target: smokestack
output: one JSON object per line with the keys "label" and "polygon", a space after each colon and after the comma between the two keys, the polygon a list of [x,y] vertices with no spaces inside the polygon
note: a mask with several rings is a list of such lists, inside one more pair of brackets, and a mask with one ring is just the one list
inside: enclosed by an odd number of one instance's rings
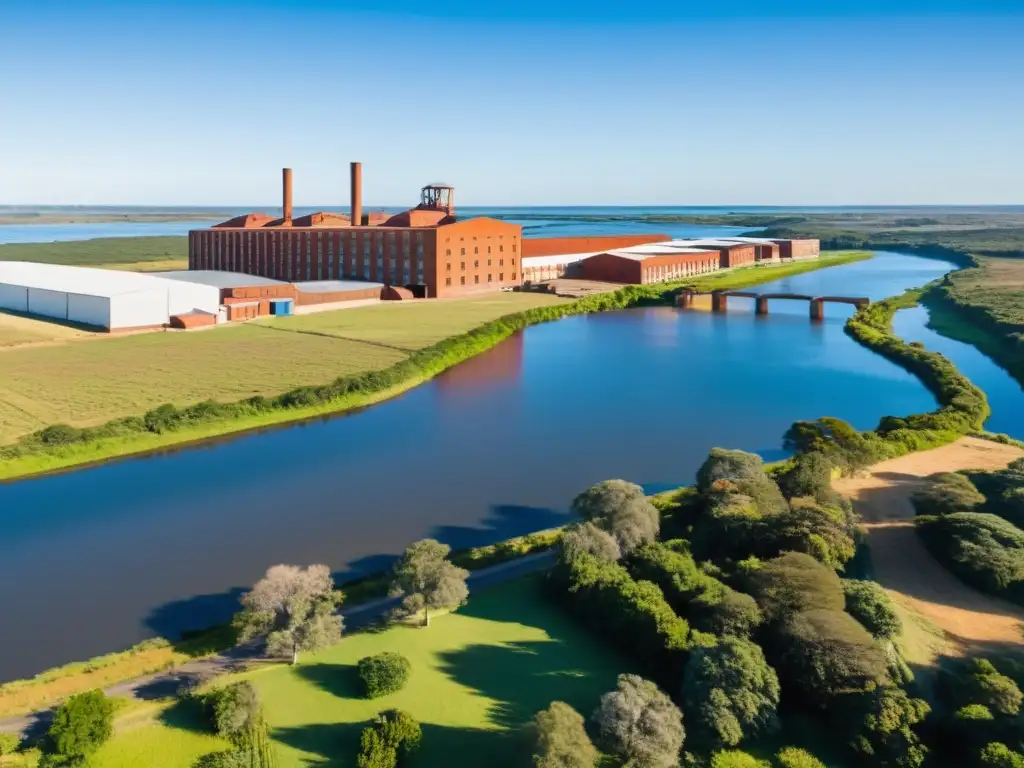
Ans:
{"label": "smokestack", "polygon": [[351,162],[351,189],[350,193],[351,205],[351,226],[361,226],[362,220],[362,185],[361,162]]}
{"label": "smokestack", "polygon": [[282,210],[282,216],[284,221],[291,221],[293,216],[292,195],[292,169],[283,167],[282,172],[283,195]]}

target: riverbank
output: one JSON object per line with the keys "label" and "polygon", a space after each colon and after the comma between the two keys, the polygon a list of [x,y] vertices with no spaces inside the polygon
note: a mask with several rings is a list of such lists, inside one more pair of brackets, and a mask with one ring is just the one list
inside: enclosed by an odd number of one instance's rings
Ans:
{"label": "riverbank", "polygon": [[[459,333],[414,350],[403,348],[383,367],[345,375],[326,385],[301,387],[275,397],[252,397],[229,404],[211,400],[182,409],[167,404],[136,417],[119,417],[100,426],[79,428],[57,425],[37,431],[0,450],[0,479],[12,479],[155,451],[255,429],[342,413],[389,399],[486,350],[531,325],[573,315],[642,306],[671,305],[677,292],[686,286],[704,290],[755,285],[793,275],[871,258],[872,254],[859,252],[838,254],[803,262],[757,267],[671,284],[628,286],[614,292],[567,302],[538,306],[492,319],[466,332]],[[325,333],[321,327],[302,333],[303,318],[291,319],[299,334],[279,334],[290,346],[305,341],[323,342],[325,337],[352,342],[348,335]],[[379,351],[383,347],[395,352],[395,343],[365,338],[362,345]],[[404,312],[412,307],[369,307],[370,310]],[[198,335],[211,342],[224,338],[217,332]],[[446,307],[468,306],[468,302],[443,302]],[[351,319],[358,309],[336,314]],[[117,340],[92,343],[94,350]],[[282,319],[271,325],[287,331]],[[326,312],[316,323],[330,322]],[[326,362],[322,354],[316,358],[319,365]]]}

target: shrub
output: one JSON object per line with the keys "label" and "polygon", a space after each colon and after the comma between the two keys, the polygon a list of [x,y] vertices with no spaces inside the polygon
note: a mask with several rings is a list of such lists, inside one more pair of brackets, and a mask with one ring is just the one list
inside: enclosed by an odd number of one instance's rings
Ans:
{"label": "shrub", "polygon": [[912,492],[911,500],[918,515],[941,515],[959,512],[974,511],[985,502],[985,498],[967,477],[958,473],[938,473],[928,477],[923,485]]}
{"label": "shrub", "polygon": [[991,472],[971,474],[970,478],[985,498],[985,511],[995,514],[1009,521],[1019,528],[1024,528],[1024,460],[1017,459],[1004,469]]}
{"label": "shrub", "polygon": [[790,746],[782,749],[774,756],[779,768],[826,768],[825,764],[810,753],[803,749]]}
{"label": "shrub", "polygon": [[656,669],[669,680],[679,673],[688,644],[689,627],[686,621],[678,616],[666,601],[662,592],[655,584],[645,581],[634,581],[625,568],[616,563],[610,563],[586,554],[580,554],[567,563],[561,563],[550,576],[557,595],[570,610],[627,653]]}
{"label": "shrub", "polygon": [[749,641],[725,636],[715,647],[694,649],[686,668],[682,693],[685,712],[692,729],[708,744],[734,746],[744,739],[763,735],[777,728],[776,710],[780,695],[779,681],[775,671],[768,664],[760,647]]}
{"label": "shrub", "polygon": [[536,768],[594,768],[600,756],[587,734],[583,717],[569,705],[556,700],[548,708],[537,713],[532,721],[532,730],[535,741],[533,763]]}
{"label": "shrub", "polygon": [[588,521],[579,525],[573,526],[565,532],[562,538],[563,556],[570,559],[580,553],[585,553],[610,563],[619,560],[621,556],[619,545],[614,537],[592,523]]}
{"label": "shrub", "polygon": [[954,513],[940,516],[922,516],[915,519],[917,530],[927,548],[935,558],[965,582],[983,591],[1002,596],[1024,605],[1024,532],[1002,518],[988,513]]}
{"label": "shrub", "polygon": [[422,731],[418,722],[407,713],[398,709],[379,713],[371,725],[362,730],[360,742],[360,751],[357,757],[357,768],[393,768],[406,764],[411,754],[419,747],[422,737]]}
{"label": "shrub", "polygon": [[832,464],[824,454],[812,452],[797,455],[787,470],[779,474],[777,483],[784,496],[789,499],[801,497],[810,497],[823,501],[830,501],[833,497],[831,485],[832,477]]}
{"label": "shrub", "polygon": [[1016,715],[1020,712],[1023,696],[1016,683],[1007,676],[1000,674],[990,662],[984,659],[973,659],[970,664],[972,674],[970,682],[967,687],[972,701],[983,705],[993,712],[1004,715]]}
{"label": "shrub", "polygon": [[711,758],[710,764],[710,768],[771,768],[770,762],[756,758],[748,753],[737,750],[723,750],[714,753]]}
{"label": "shrub", "polygon": [[410,662],[405,657],[398,653],[389,651],[363,658],[358,661],[358,674],[363,684],[365,695],[369,698],[377,698],[400,690],[406,683],[411,670]]}
{"label": "shrub", "polygon": [[572,512],[586,520],[593,521],[608,517],[611,513],[631,502],[647,499],[641,486],[620,479],[611,479],[598,483],[576,496],[571,505]]}
{"label": "shrub", "polygon": [[831,417],[823,417],[815,421],[796,421],[784,435],[784,447],[799,453],[819,453],[844,474],[851,474],[881,459],[890,457],[896,453],[875,433],[860,433],[844,421]]}
{"label": "shrub", "polygon": [[785,499],[775,482],[765,473],[762,459],[757,455],[741,451],[713,448],[709,455],[698,471],[697,476],[697,488],[703,494],[717,493],[721,489],[748,497],[760,514],[769,514],[782,511],[787,507]]}
{"label": "shrub", "polygon": [[900,620],[887,593],[880,585],[872,581],[858,580],[841,580],[846,602],[846,611],[861,623],[875,638],[890,639],[898,635],[902,629]]}
{"label": "shrub", "polygon": [[990,721],[995,718],[989,708],[980,704],[969,704],[957,710],[954,715],[954,719],[962,721]]}
{"label": "shrub", "polygon": [[596,525],[614,537],[622,553],[628,553],[641,543],[653,541],[657,537],[660,523],[658,510],[647,498],[640,486],[621,480],[614,479],[600,482],[578,495],[572,502],[573,512]]}
{"label": "shrub", "polygon": [[854,729],[850,744],[855,752],[873,765],[915,768],[923,763],[928,751],[913,729],[930,711],[928,706],[923,700],[910,698],[903,689],[891,687],[882,687],[872,692],[858,697],[847,703],[853,712],[841,719]]}
{"label": "shrub", "polygon": [[853,537],[853,529],[842,508],[825,506],[808,497],[793,499],[789,507],[779,513],[764,517],[755,532],[754,546],[750,546],[750,553],[763,557],[770,557],[786,551],[806,553],[833,569],[840,569],[855,555],[856,547]]}
{"label": "shrub", "polygon": [[0,733],[0,757],[14,754],[17,750],[21,741],[20,735],[12,733]]}
{"label": "shrub", "polygon": [[683,728],[682,715],[666,694],[653,683],[637,676],[619,675],[616,690],[603,695],[593,718],[605,750],[619,757],[626,765],[643,766],[647,768],[672,768],[678,765],[685,734]]}
{"label": "shrub", "polygon": [[985,768],[1024,768],[1024,755],[1010,749],[1004,744],[996,742],[986,745],[982,750],[979,757],[979,764]]}
{"label": "shrub", "polygon": [[113,730],[114,703],[101,690],[93,690],[73,695],[58,707],[48,733],[51,748],[56,755],[67,761],[84,761],[111,737]]}
{"label": "shrub", "polygon": [[252,768],[261,764],[255,761],[252,751],[241,749],[232,749],[207,754],[200,757],[193,763],[193,768]]}
{"label": "shrub", "polygon": [[807,610],[790,615],[783,623],[775,639],[774,665],[784,683],[793,687],[809,703],[825,706],[838,695],[872,690],[887,679],[887,661],[883,650],[860,624],[846,613],[836,610]]}
{"label": "shrub", "polygon": [[834,572],[807,554],[790,552],[761,564],[760,568],[751,572],[749,578],[751,592],[768,621],[777,621],[799,612],[810,610],[822,610],[843,611],[845,601],[841,580]]}
{"label": "shrub", "polygon": [[262,709],[257,691],[253,685],[247,681],[242,681],[211,691],[208,699],[213,719],[214,728],[217,733],[237,744],[242,733],[253,728],[262,717]]}

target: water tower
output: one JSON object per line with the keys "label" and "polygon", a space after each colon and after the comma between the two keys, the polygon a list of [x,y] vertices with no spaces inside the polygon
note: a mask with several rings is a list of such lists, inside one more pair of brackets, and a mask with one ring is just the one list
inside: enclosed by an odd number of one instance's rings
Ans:
{"label": "water tower", "polygon": [[454,217],[454,188],[448,184],[437,183],[424,186],[421,190],[421,201],[416,209],[442,211],[448,216]]}

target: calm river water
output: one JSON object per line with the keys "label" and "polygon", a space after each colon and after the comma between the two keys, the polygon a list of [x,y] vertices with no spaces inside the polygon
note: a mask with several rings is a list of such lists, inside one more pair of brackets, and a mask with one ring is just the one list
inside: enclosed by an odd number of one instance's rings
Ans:
{"label": "calm river water", "polygon": [[[934,407],[934,399],[914,377],[852,342],[841,329],[852,308],[826,304],[826,321],[812,325],[806,302],[773,302],[769,317],[754,317],[750,300],[733,300],[728,316],[661,308],[574,317],[535,327],[395,400],[349,416],[275,430],[173,453],[0,486],[4,535],[0,540],[0,597],[5,625],[0,678],[24,675],[55,664],[121,648],[155,633],[172,634],[227,619],[235,596],[274,563],[326,562],[343,574],[378,569],[416,538],[431,536],[462,548],[563,523],[572,495],[602,478],[623,477],[655,490],[689,482],[708,450],[717,445],[757,451],[769,459],[780,457],[782,433],[794,420],[834,414],[861,428],[872,428],[882,415],[920,412]],[[923,284],[951,268],[942,261],[886,253],[871,261],[780,280],[763,290],[883,297]]]}

